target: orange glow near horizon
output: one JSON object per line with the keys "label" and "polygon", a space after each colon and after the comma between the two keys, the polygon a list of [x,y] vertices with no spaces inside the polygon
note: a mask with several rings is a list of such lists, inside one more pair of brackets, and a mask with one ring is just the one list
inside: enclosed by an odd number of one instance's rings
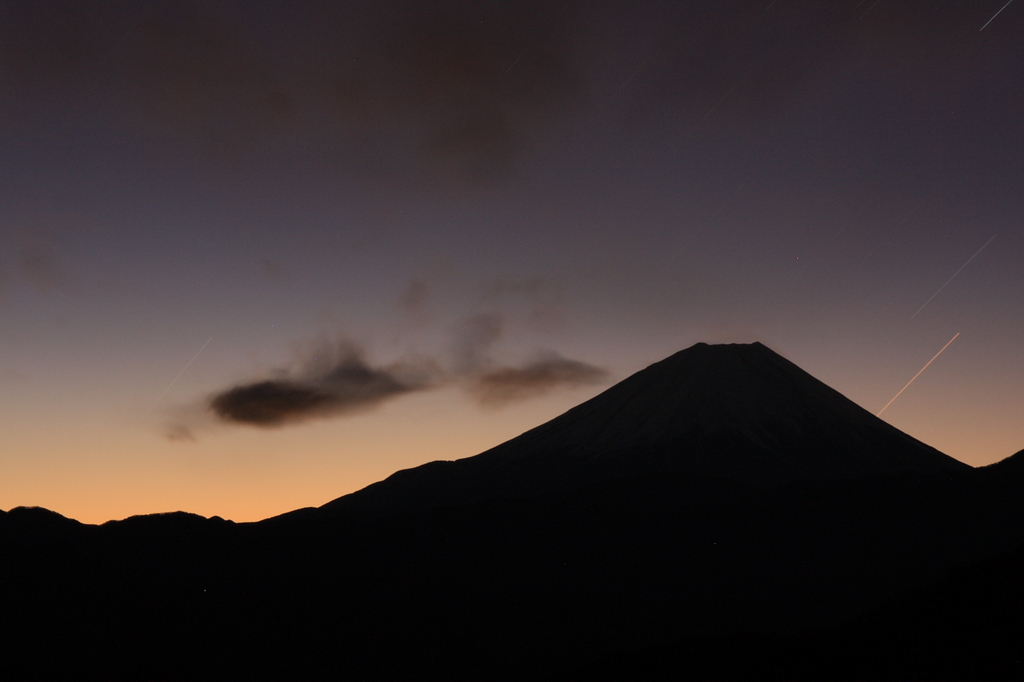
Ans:
{"label": "orange glow near horizon", "polygon": [[[1024,232],[1021,228],[1024,136],[1020,67],[1022,1],[997,15],[978,3],[945,3],[941,9],[877,2],[865,17],[849,3],[752,3],[362,3],[0,3],[0,509],[39,505],[92,524],[137,514],[181,510],[247,522],[325,502],[430,460],[469,457],[555,417],[613,382],[696,343],[762,343],[902,431],[970,465],[990,464],[1024,448]],[[955,332],[956,342],[926,365]]]}

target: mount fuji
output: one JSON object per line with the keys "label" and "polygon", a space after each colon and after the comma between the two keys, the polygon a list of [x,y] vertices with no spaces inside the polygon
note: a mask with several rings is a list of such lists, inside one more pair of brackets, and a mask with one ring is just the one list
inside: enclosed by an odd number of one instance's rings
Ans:
{"label": "mount fuji", "polygon": [[659,471],[699,474],[764,487],[799,481],[834,480],[912,472],[969,471],[969,467],[889,425],[760,343],[719,345],[698,343],[642,370],[560,416],[479,455],[455,461],[438,461],[398,472],[383,481],[324,505],[329,513],[383,515],[496,498],[520,497],[580,487],[599,480]]}
{"label": "mount fuji", "polygon": [[564,414],[477,456],[415,467],[328,503],[243,525],[184,513],[140,516],[92,527],[42,509],[20,508],[0,513],[1,679],[862,679],[950,676],[1021,680],[1024,671],[1019,654],[1024,606],[1018,580],[1024,543],[1024,452],[979,470],[958,462],[880,420],[762,344],[695,345],[646,368]]}

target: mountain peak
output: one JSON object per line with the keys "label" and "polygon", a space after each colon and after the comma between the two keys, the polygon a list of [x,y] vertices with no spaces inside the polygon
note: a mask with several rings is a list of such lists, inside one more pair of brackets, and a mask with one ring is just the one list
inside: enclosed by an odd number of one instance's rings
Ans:
{"label": "mountain peak", "polygon": [[[775,482],[805,478],[835,478],[904,471],[931,471],[965,466],[890,426],[762,344],[696,344],[650,366],[559,417],[480,456],[525,457],[541,450],[551,452],[556,441],[560,450],[586,459],[629,454],[643,458],[657,457],[663,465],[756,482]],[[734,466],[726,462],[736,458],[721,449],[747,451]]]}
{"label": "mountain peak", "polygon": [[887,424],[761,343],[744,344],[696,344],[647,367],[560,416],[479,455],[454,462],[437,462],[397,473],[389,479],[327,505],[332,508],[361,505],[360,499],[392,498],[400,507],[456,503],[464,500],[529,494],[582,485],[598,480],[655,471],[673,471],[712,476],[755,485],[775,485],[798,480],[823,480],[914,472],[925,473],[971,469],[966,465],[945,455]]}

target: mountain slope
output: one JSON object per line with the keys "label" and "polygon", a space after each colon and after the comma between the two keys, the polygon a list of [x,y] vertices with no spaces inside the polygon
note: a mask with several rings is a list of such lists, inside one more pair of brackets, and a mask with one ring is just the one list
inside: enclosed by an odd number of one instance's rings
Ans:
{"label": "mountain slope", "polygon": [[[771,638],[841,623],[901,592],[934,584],[957,566],[992,557],[1024,541],[1024,496],[998,495],[976,474],[907,474],[760,487],[698,475],[668,472],[606,480],[569,492],[483,502],[367,520],[302,514],[269,523],[241,524],[180,514],[140,517],[95,527],[25,509],[0,514],[0,603],[4,603],[0,679],[537,679],[584,666],[601,656],[712,635],[724,643],[727,656],[751,658],[741,633],[761,633]],[[747,660],[756,679],[772,673],[770,660]]]}
{"label": "mountain slope", "polygon": [[[734,677],[766,678],[786,670],[805,677],[895,677],[903,659],[874,648],[866,665],[828,652],[863,653],[843,644],[846,631],[874,646],[857,623],[817,639],[812,630],[838,626],[902,593],[936,585],[959,567],[995,557],[1024,542],[1024,499],[1020,455],[979,471],[960,464],[886,425],[763,346],[707,346],[699,344],[629,378],[574,410],[477,457],[414,468],[320,509],[306,509],[248,525],[175,512],[88,526],[37,508],[0,512],[1,679],[546,679],[595,668],[607,678],[609,653],[627,668],[676,671],[705,679],[720,676],[719,660],[734,661]],[[932,612],[911,598],[908,618],[894,617],[891,630],[930,619]],[[997,643],[1004,661],[1016,656],[1015,641]],[[1001,613],[988,602],[974,617]],[[827,649],[812,660],[805,655],[808,646]],[[967,649],[970,658],[988,656],[982,649]],[[694,666],[694,658],[707,662],[707,675]],[[925,648],[948,646],[937,638]]]}
{"label": "mountain slope", "polygon": [[760,343],[720,345],[699,343],[635,374],[561,416],[477,456],[451,462],[434,462],[398,473],[381,482],[323,506],[330,513],[380,515],[500,497],[516,497],[578,487],[594,481],[652,471],[672,471],[701,474],[762,486],[802,480],[830,480],[911,472],[969,471],[970,467],[935,450],[882,421]]}

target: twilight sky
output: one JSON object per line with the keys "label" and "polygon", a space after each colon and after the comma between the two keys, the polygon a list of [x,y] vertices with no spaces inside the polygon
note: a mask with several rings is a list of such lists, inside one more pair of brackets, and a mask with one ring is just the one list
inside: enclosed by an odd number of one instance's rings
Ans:
{"label": "twilight sky", "polygon": [[694,343],[761,341],[875,414],[957,333],[961,334],[882,415],[888,422],[963,462],[983,466],[1024,446],[1024,2],[758,1],[749,2],[591,3],[3,2],[0,6],[0,508],[37,504],[87,522],[179,509],[245,522],[328,501],[412,465],[473,455],[559,414],[625,376]]}

